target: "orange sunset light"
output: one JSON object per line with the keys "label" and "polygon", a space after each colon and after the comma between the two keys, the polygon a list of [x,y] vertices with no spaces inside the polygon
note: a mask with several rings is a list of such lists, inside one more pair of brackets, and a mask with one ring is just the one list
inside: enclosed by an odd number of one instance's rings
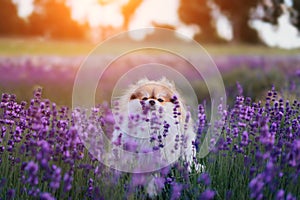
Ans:
{"label": "orange sunset light", "polygon": [[67,4],[71,7],[72,13],[72,17],[80,22],[88,22],[91,27],[106,26],[119,27],[123,26],[124,18],[122,14],[122,9],[123,5],[127,4],[128,0],[84,0],[86,1],[80,0],[69,0]]}

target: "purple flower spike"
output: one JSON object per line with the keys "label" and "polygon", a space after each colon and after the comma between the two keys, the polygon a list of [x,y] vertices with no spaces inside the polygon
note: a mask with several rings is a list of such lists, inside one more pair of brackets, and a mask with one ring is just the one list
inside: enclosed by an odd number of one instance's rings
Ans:
{"label": "purple flower spike", "polygon": [[37,177],[38,169],[39,169],[37,164],[32,161],[28,162],[24,169],[28,174],[28,179],[25,181],[33,185],[37,185],[38,183],[38,175]]}
{"label": "purple flower spike", "polygon": [[183,186],[181,184],[174,182],[172,184],[172,193],[171,200],[175,200],[180,198],[182,189],[183,189]]}
{"label": "purple flower spike", "polygon": [[156,177],[155,179],[155,183],[157,190],[158,193],[162,192],[161,191],[165,186],[165,178],[160,177]]}
{"label": "purple flower spike", "polygon": [[72,172],[70,171],[65,174],[63,179],[64,183],[64,191],[67,192],[70,190],[71,190],[72,186],[73,176],[72,177]]}
{"label": "purple flower spike", "polygon": [[32,175],[36,175],[38,171],[38,165],[32,161],[31,161],[26,165],[25,170],[26,171],[30,174]]}
{"label": "purple flower spike", "polygon": [[60,187],[61,173],[61,169],[55,165],[53,165],[52,168],[53,172],[52,173],[52,181],[50,183],[50,187],[53,189],[58,189]]}
{"label": "purple flower spike", "polygon": [[41,193],[40,196],[40,200],[55,200],[55,199],[50,193],[44,192],[45,193]]}
{"label": "purple flower spike", "polygon": [[141,174],[133,174],[132,176],[131,183],[133,187],[142,186],[146,184],[147,180],[147,175]]}
{"label": "purple flower spike", "polygon": [[283,189],[281,189],[277,192],[276,196],[276,200],[284,200],[285,198],[284,197],[285,193]]}
{"label": "purple flower spike", "polygon": [[249,132],[245,131],[242,133],[242,139],[241,143],[243,146],[247,146],[248,144],[248,136],[249,138],[248,133]]}
{"label": "purple flower spike", "polygon": [[7,191],[7,199],[14,199],[15,195],[15,189],[11,189]]}
{"label": "purple flower spike", "polygon": [[296,196],[295,198],[291,193],[289,193],[286,198],[286,200],[297,200]]}
{"label": "purple flower spike", "polygon": [[208,173],[202,173],[198,179],[198,182],[202,182],[207,186],[209,186],[211,182],[210,177]]}
{"label": "purple flower spike", "polygon": [[258,199],[262,199],[263,197],[262,192],[264,187],[263,176],[264,175],[260,174],[258,176],[251,180],[250,184],[249,182],[250,192],[251,190],[250,198]]}
{"label": "purple flower spike", "polygon": [[238,91],[238,95],[241,96],[243,95],[243,89],[240,83],[238,82],[236,82],[237,87]]}
{"label": "purple flower spike", "polygon": [[201,194],[199,199],[206,200],[212,200],[214,198],[215,194],[215,192],[213,190],[209,189],[206,190]]}

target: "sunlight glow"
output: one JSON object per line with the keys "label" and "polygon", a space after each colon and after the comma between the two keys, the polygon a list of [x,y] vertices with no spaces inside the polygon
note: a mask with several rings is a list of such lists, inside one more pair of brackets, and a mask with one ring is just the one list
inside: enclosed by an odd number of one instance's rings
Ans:
{"label": "sunlight glow", "polygon": [[229,41],[233,39],[233,32],[232,25],[228,18],[226,16],[222,15],[221,16],[220,15],[218,19],[217,17],[216,24],[217,31],[219,35],[219,36]]}
{"label": "sunlight glow", "polygon": [[268,23],[260,21],[261,20],[254,20],[251,24],[251,26],[257,30],[261,38],[268,46],[275,47],[279,47],[289,49],[295,48],[299,48],[300,46],[300,41],[299,32],[290,22],[288,13],[286,13],[279,17],[278,21],[278,25],[272,25]]}
{"label": "sunlight glow", "polygon": [[123,17],[121,11],[121,6],[126,3],[127,3],[128,0],[114,0],[108,1],[108,0],[103,3],[104,1],[99,2],[98,0],[69,0],[68,3],[72,10],[72,17],[82,23],[87,22],[91,27],[104,26],[111,26],[116,28],[122,26],[123,22]]}
{"label": "sunlight glow", "polygon": [[34,0],[13,0],[13,4],[14,2],[18,7],[18,15],[23,18],[27,18],[33,11],[34,7],[33,4]]}
{"label": "sunlight glow", "polygon": [[[180,19],[177,12],[179,8],[180,4],[180,0],[144,0],[141,4],[137,9],[132,18],[129,24],[129,30],[139,29],[137,28],[155,27],[155,25],[164,25],[173,26],[176,31],[191,38],[198,32],[199,32],[199,28],[194,25],[185,25]],[[146,37],[147,32],[145,32],[145,35],[139,34],[139,38],[134,38],[140,40]]]}
{"label": "sunlight glow", "polygon": [[292,7],[293,5],[293,0],[284,0],[284,1],[287,6],[288,7]]}
{"label": "sunlight glow", "polygon": [[212,3],[210,5],[212,9],[212,16],[215,22],[215,26],[217,31],[217,33],[220,37],[225,39],[225,40],[229,41],[233,39],[233,28],[231,23],[227,16],[223,14],[220,10],[220,9],[216,4]]}

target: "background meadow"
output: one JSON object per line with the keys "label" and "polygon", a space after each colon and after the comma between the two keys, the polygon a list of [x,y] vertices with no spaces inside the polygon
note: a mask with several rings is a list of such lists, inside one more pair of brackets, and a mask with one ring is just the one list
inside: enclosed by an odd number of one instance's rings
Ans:
{"label": "background meadow", "polygon": [[[178,165],[161,171],[161,178],[157,179],[162,189],[157,199],[173,198],[192,199],[241,199],[258,198],[291,199],[299,197],[299,111],[299,88],[300,82],[299,59],[296,53],[290,52],[271,54],[253,55],[250,50],[241,55],[234,53],[235,45],[232,52],[215,53],[213,57],[222,74],[228,97],[228,110],[224,131],[216,149],[199,162],[206,166],[205,172],[188,174],[184,166]],[[37,198],[108,199],[134,199],[147,198],[144,186],[147,182],[143,175],[122,173],[108,168],[97,161],[90,155],[78,138],[71,113],[71,99],[73,82],[78,68],[84,56],[72,55],[59,56],[50,51],[48,56],[40,52],[49,51],[40,47],[37,53],[25,56],[12,54],[1,57],[1,88],[2,92],[1,115],[2,136],[1,141],[1,169],[2,179],[1,190],[2,198]],[[205,112],[210,113],[203,101],[209,98],[205,85],[202,80],[195,80],[191,74],[190,80],[199,98],[198,122],[197,127],[200,142],[208,126]],[[102,123],[109,135],[113,125],[109,109],[103,104],[99,108],[93,120]],[[157,62],[165,62],[174,67],[183,67],[181,63],[169,59],[164,55],[154,55]],[[137,59],[133,57],[121,64],[129,68]],[[101,104],[101,97],[110,98],[103,92],[98,98]],[[138,59],[151,59],[147,54]],[[38,88],[43,88],[39,91],[33,95]],[[107,85],[107,91],[113,86]],[[217,47],[211,46],[212,51]],[[262,140],[262,135],[267,138]]]}
{"label": "background meadow", "polygon": [[[188,166],[182,161],[158,171],[154,179],[158,193],[153,199],[300,199],[300,84],[299,15],[299,1],[254,1],[240,4],[241,0],[219,1],[194,0],[189,3],[177,0],[160,2],[152,1],[153,5],[143,1],[83,1],[36,1],[32,2],[33,7],[24,1],[5,0],[0,2],[0,17],[4,19],[0,23],[0,91],[1,95],[0,110],[0,199],[147,199],[152,198],[146,192],[150,174],[126,173],[111,169],[100,162],[90,154],[80,139],[79,132],[85,129],[92,134],[100,125],[108,137],[113,132],[114,122],[110,108],[110,95],[116,80],[124,73],[140,63],[155,62],[164,64],[182,72],[195,91],[199,102],[195,127],[197,133],[196,150],[201,145],[210,123],[209,95],[205,83],[191,71],[191,66],[186,62],[174,56],[158,52],[143,52],[127,56],[111,64],[103,78],[105,84],[99,86],[95,97],[97,105],[92,114],[81,129],[74,123],[81,118],[72,109],[72,90],[77,71],[91,51],[101,42],[113,35],[122,31],[145,26],[161,27],[176,30],[193,30],[188,37],[193,37],[204,47],[218,67],[223,79],[227,96],[227,107],[218,109],[225,122],[221,132],[215,133],[221,136],[217,144],[206,158],[196,160],[206,168],[201,172],[188,171]],[[182,49],[189,54],[187,60],[194,60],[201,63],[201,57],[187,44],[178,44],[154,34],[146,36],[139,42],[147,45],[157,41],[164,42],[167,48]],[[133,38],[125,38],[110,45],[109,49],[103,49],[98,58],[99,66],[107,60],[118,55],[122,46],[134,46]],[[147,10],[157,12],[157,18],[150,20]],[[189,24],[201,28],[201,33],[189,28]],[[161,15],[160,9],[163,9],[166,15]],[[171,22],[166,16],[176,20]],[[114,12],[113,18],[110,9]]]}

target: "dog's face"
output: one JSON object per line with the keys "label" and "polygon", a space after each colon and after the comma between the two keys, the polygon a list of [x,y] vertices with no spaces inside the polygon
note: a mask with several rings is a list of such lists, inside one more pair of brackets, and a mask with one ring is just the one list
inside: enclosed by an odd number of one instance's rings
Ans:
{"label": "dog's face", "polygon": [[129,101],[135,100],[139,100],[141,103],[145,103],[147,105],[151,107],[164,106],[169,103],[174,103],[174,92],[169,88],[163,85],[152,83],[150,84],[146,84],[139,87],[131,94]]}

